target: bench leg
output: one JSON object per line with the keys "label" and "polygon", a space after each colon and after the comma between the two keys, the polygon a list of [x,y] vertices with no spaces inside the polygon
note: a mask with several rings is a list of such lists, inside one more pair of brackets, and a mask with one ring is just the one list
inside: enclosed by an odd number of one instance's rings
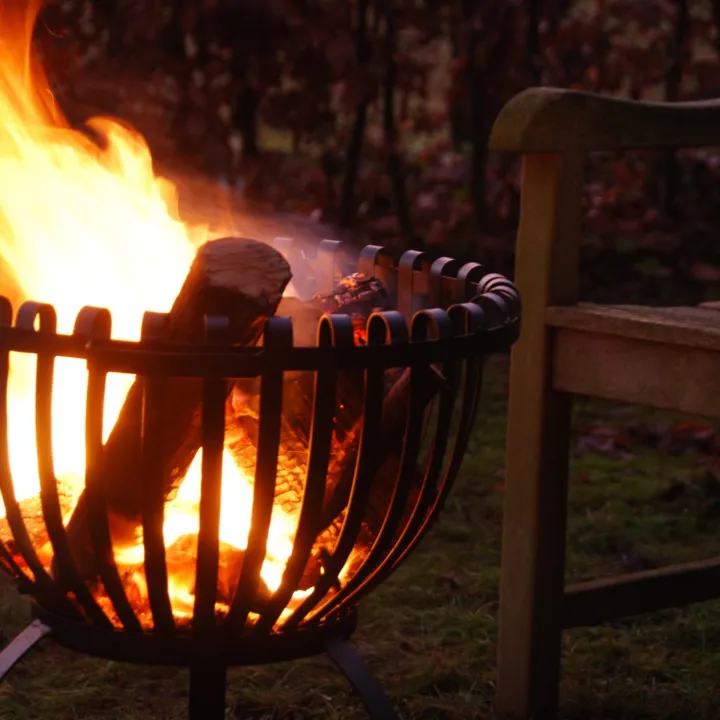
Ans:
{"label": "bench leg", "polygon": [[530,155],[523,160],[522,203],[515,277],[523,298],[523,325],[521,335],[512,352],[500,598],[496,707],[499,717],[515,720],[543,720],[557,715],[561,651],[568,470],[572,396],[552,389],[553,330],[546,325],[545,311],[548,306],[574,304],[577,299],[578,238],[580,233],[583,156],[574,154],[562,156]]}
{"label": "bench leg", "polygon": [[[496,708],[500,717],[515,720],[542,720],[556,717],[560,675],[566,520],[568,448],[570,427],[571,396],[552,392],[546,408],[544,427],[530,427],[530,418],[516,416],[510,420],[508,450],[509,456],[506,483],[500,595],[498,665]],[[534,445],[519,441],[527,433],[535,433],[543,439]]]}

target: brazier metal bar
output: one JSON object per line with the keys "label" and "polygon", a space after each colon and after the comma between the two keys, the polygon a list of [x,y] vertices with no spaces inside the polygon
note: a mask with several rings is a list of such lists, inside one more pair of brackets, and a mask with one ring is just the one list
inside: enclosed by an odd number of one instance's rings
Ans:
{"label": "brazier metal bar", "polygon": [[[325,606],[322,611],[325,617],[348,598],[357,596],[365,590],[365,584],[382,575],[387,563],[391,561],[393,544],[397,539],[398,533],[412,487],[417,483],[418,471],[416,465],[425,423],[422,389],[429,384],[435,370],[427,365],[411,369],[409,404],[407,415],[407,424],[397,483],[394,488],[385,518],[364,563],[346,584]],[[438,338],[452,337],[453,325],[447,313],[438,309],[417,312],[412,321],[412,339],[415,343],[429,340],[429,331],[432,325]]]}
{"label": "brazier metal bar", "polygon": [[[40,485],[40,498],[44,521],[59,571],[59,575],[92,621],[109,628],[111,624],[76,571],[69,549],[64,529],[52,452],[52,394],[54,371],[54,356],[49,353],[38,353],[36,367],[35,415],[38,470]],[[31,332],[57,334],[57,320],[54,308],[46,303],[26,302],[19,308],[15,325]]]}
{"label": "brazier metal bar", "polygon": [[[8,401],[9,351],[0,351],[0,493],[5,509],[6,520],[12,533],[18,557],[13,559],[18,570],[20,579],[27,585],[31,584],[36,592],[60,614],[73,616],[77,619],[82,618],[73,605],[49,575],[38,557],[26,526],[17,500],[11,471],[9,454]],[[0,304],[0,325],[6,326],[10,324],[12,317],[12,308],[7,300]],[[19,569],[22,562],[34,578],[30,580],[26,571]]]}
{"label": "brazier metal bar", "polygon": [[[307,473],[300,515],[292,552],[284,572],[280,587],[263,611],[253,630],[254,635],[265,633],[271,629],[290,600],[302,577],[310,557],[317,533],[317,519],[322,512],[326,483],[328,459],[331,450],[333,427],[332,418],[335,411],[337,373],[332,367],[318,371],[315,380]],[[321,320],[318,332],[318,346],[353,346],[353,324],[348,316],[326,316]]]}
{"label": "brazier metal bar", "polygon": [[[124,585],[115,563],[108,519],[103,478],[103,412],[107,373],[89,361],[86,400],[85,432],[86,460],[85,487],[89,511],[88,520],[94,557],[102,583],[124,628],[129,632],[141,632],[140,623],[127,596]],[[81,310],[76,321],[74,334],[90,338],[108,339],[111,331],[111,315],[106,309],[86,307]]]}
{"label": "brazier metal bar", "polygon": [[563,605],[563,624],[565,628],[595,625],[616,619],[714,599],[720,595],[720,557],[711,559],[672,565],[656,569],[599,579],[566,586]]}
{"label": "brazier metal bar", "polygon": [[[148,600],[152,614],[153,628],[159,632],[172,632],[175,626],[168,588],[168,577],[163,529],[164,517],[164,471],[166,454],[163,435],[166,419],[166,407],[168,388],[167,378],[160,376],[149,376],[142,379],[143,398],[141,420],[141,440],[142,506],[141,520],[143,535],[144,569],[148,592]],[[141,336],[144,341],[151,342],[162,337],[168,321],[168,314],[145,312]]]}
{"label": "brazier metal bar", "polygon": [[[283,372],[269,367],[261,376],[260,389],[261,396],[260,400],[259,435],[250,528],[246,552],[231,609],[226,623],[237,631],[245,626],[252,604],[256,600],[260,583],[260,572],[265,558],[273,507],[281,430],[281,419],[283,388]],[[292,323],[289,318],[272,318],[268,321],[264,339],[265,346],[270,350],[281,352],[292,347]]]}
{"label": "brazier metal bar", "polygon": [[[285,623],[288,628],[296,627],[312,612],[319,613],[321,608],[316,607],[333,587],[338,587],[338,577],[354,548],[369,501],[372,479],[378,468],[374,452],[379,440],[379,428],[382,414],[385,377],[383,368],[368,368],[366,372],[362,431],[348,504],[348,511],[343,523],[337,543],[331,555],[327,557],[323,567],[324,572],[318,580],[314,590],[299,606]],[[368,321],[368,346],[407,339],[407,328],[402,317],[397,311],[374,314]]]}
{"label": "brazier metal bar", "polygon": [[363,704],[368,713],[369,717],[375,720],[400,720],[384,691],[352,646],[347,642],[335,639],[330,639],[325,646],[326,653],[348,680]]}
{"label": "brazier metal bar", "polygon": [[189,720],[225,720],[227,674],[227,667],[208,657],[205,661],[191,665],[189,673]]}

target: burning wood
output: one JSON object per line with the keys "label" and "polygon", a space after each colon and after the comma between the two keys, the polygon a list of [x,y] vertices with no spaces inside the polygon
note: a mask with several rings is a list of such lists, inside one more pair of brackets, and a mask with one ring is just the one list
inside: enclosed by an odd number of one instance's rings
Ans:
{"label": "burning wood", "polygon": [[[206,314],[227,316],[230,322],[228,342],[238,345],[254,345],[261,334],[266,320],[273,315],[291,276],[289,265],[280,254],[269,245],[252,240],[237,238],[225,238],[206,243],[198,252],[187,277],[170,311],[165,339],[185,343],[201,343],[204,339],[204,318]],[[130,389],[117,421],[105,445],[104,458],[105,495],[115,542],[133,543],[140,522],[142,494],[138,469],[141,465],[141,427],[143,392],[142,380],[137,380]],[[181,482],[200,446],[201,418],[200,414],[201,380],[176,378],[170,381],[164,441],[166,455],[165,474],[166,496]],[[86,497],[82,495],[66,530],[77,563],[85,573],[92,572],[93,564],[90,546]]]}
{"label": "burning wood", "polygon": [[[387,308],[387,295],[379,280],[359,274],[343,279],[333,293],[306,301],[281,295],[291,276],[285,261],[269,245],[229,238],[207,244],[200,250],[169,316],[167,339],[188,343],[203,341],[203,318],[206,313],[226,315],[231,320],[230,342],[247,346],[259,342],[266,319],[273,314],[292,317],[295,346],[315,346],[318,323],[324,312],[349,314],[353,321],[355,344],[366,344],[365,327],[371,312]],[[338,378],[333,448],[328,469],[324,508],[317,525],[318,539],[298,590],[305,590],[315,584],[322,568],[322,552],[332,550],[352,486],[363,420],[364,372],[347,369]],[[105,468],[107,507],[116,546],[136,546],[140,535],[142,490],[136,469],[140,464],[142,381],[138,379],[131,389],[105,447]],[[275,506],[289,517],[296,517],[302,502],[309,450],[315,378],[311,371],[285,373],[281,432],[275,492]],[[388,510],[402,452],[410,394],[410,372],[387,371],[388,389],[382,413],[381,446],[375,453],[376,464],[364,536],[367,543],[378,533]],[[200,380],[173,378],[167,411],[165,483],[166,497],[182,482],[200,446]],[[225,447],[248,484],[254,473],[258,441],[260,399],[257,380],[242,378],[228,383]],[[82,496],[67,530],[79,570],[91,578],[95,571],[88,529],[87,506]],[[245,556],[242,548],[222,542],[231,552],[222,551],[218,601],[228,603]],[[169,538],[168,569],[176,579],[188,574],[179,567],[185,562],[191,568],[194,555],[185,536],[180,557],[177,544]],[[439,390],[438,378],[424,386],[422,405],[425,409]],[[262,603],[271,589],[263,582],[261,596],[253,601]],[[411,504],[417,496],[417,490],[408,498]]]}
{"label": "burning wood", "polygon": [[[364,372],[352,370],[341,372],[338,379],[333,448],[328,469],[324,508],[317,527],[319,535],[314,554],[308,563],[301,590],[315,583],[320,573],[321,565],[318,554],[322,548],[331,550],[335,533],[332,526],[338,522],[349,501],[361,433],[364,389]],[[284,383],[282,425],[275,495],[275,501],[289,512],[297,511],[302,501],[310,440],[314,387],[314,372],[286,372]],[[353,321],[355,344],[366,344],[365,326],[370,313],[387,308],[387,295],[381,283],[375,278],[357,274],[343,279],[331,295],[317,296],[307,302],[292,297],[282,298],[276,314],[292,317],[295,346],[315,345],[318,323],[324,312],[349,314]],[[384,440],[376,455],[377,463],[367,516],[367,528],[370,539],[378,533],[389,507],[403,449],[410,392],[410,371],[387,370],[388,392],[384,401],[381,436]],[[237,464],[250,472],[254,469],[259,417],[259,397],[252,380],[241,379],[235,381],[226,416],[226,444]],[[422,409],[426,409],[439,390],[441,380],[434,374],[422,389]],[[410,493],[409,506],[418,498],[419,486]]]}
{"label": "burning wood", "polygon": [[[410,370],[408,369],[395,381],[384,399],[380,433],[381,443],[379,448],[374,449],[376,468],[373,479],[367,516],[368,529],[373,537],[379,531],[390,504],[402,454],[408,417],[410,390]],[[356,459],[360,440],[362,420],[358,420],[357,425],[349,435],[350,442],[343,452],[344,459],[333,476],[328,478],[322,520],[323,527],[329,525],[348,504],[354,475]],[[432,373],[421,389],[421,406],[424,413],[439,391],[441,384],[439,375]],[[419,485],[411,493],[409,501],[413,502],[419,491]]]}

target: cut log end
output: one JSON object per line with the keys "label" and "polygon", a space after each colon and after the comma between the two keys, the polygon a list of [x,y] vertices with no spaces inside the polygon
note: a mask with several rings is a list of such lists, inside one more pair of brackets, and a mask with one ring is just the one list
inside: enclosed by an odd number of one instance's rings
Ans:
{"label": "cut log end", "polygon": [[223,315],[230,319],[229,342],[240,345],[252,345],[259,339],[266,320],[274,314],[291,277],[290,267],[284,257],[270,245],[253,240],[241,238],[221,238],[207,243],[199,249],[186,279],[171,309],[168,336],[172,341],[192,343],[202,342],[205,315]]}

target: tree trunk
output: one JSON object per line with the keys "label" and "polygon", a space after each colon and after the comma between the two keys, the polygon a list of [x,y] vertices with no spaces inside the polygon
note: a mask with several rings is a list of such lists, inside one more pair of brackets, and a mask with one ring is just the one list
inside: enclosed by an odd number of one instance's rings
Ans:
{"label": "tree trunk", "polygon": [[[345,174],[343,179],[339,217],[339,222],[342,227],[347,227],[351,225],[355,215],[355,189],[365,133],[367,118],[367,112],[370,102],[370,97],[361,97],[356,110],[352,134],[347,148]],[[359,70],[363,69],[368,63],[370,55],[370,50],[368,34],[368,22],[369,0],[358,0],[357,7],[356,50],[356,57]]]}
{"label": "tree trunk", "polygon": [[399,141],[394,109],[394,105],[397,76],[397,64],[395,58],[397,39],[395,9],[391,7],[386,16],[386,51],[387,55],[383,99],[383,125],[388,156],[387,161],[387,169],[391,184],[393,199],[400,229],[404,239],[409,246],[415,239],[409,203],[407,196],[403,163],[399,147]]}
{"label": "tree trunk", "polygon": [[[670,52],[672,63],[666,78],[666,102],[678,102],[681,98],[681,88],[687,40],[690,22],[688,0],[675,0],[676,6],[676,15],[675,30]],[[679,169],[675,150],[669,149],[664,152],[662,173],[659,178],[658,197],[661,208],[668,214],[673,214],[676,210],[676,199]]]}
{"label": "tree trunk", "polygon": [[483,229],[486,215],[485,194],[485,169],[488,157],[488,144],[490,128],[486,110],[484,79],[483,74],[477,63],[477,48],[482,39],[480,30],[475,27],[476,3],[472,0],[463,0],[462,6],[465,26],[470,29],[467,47],[467,59],[466,80],[468,84],[471,108],[472,140],[470,191],[477,229]]}

